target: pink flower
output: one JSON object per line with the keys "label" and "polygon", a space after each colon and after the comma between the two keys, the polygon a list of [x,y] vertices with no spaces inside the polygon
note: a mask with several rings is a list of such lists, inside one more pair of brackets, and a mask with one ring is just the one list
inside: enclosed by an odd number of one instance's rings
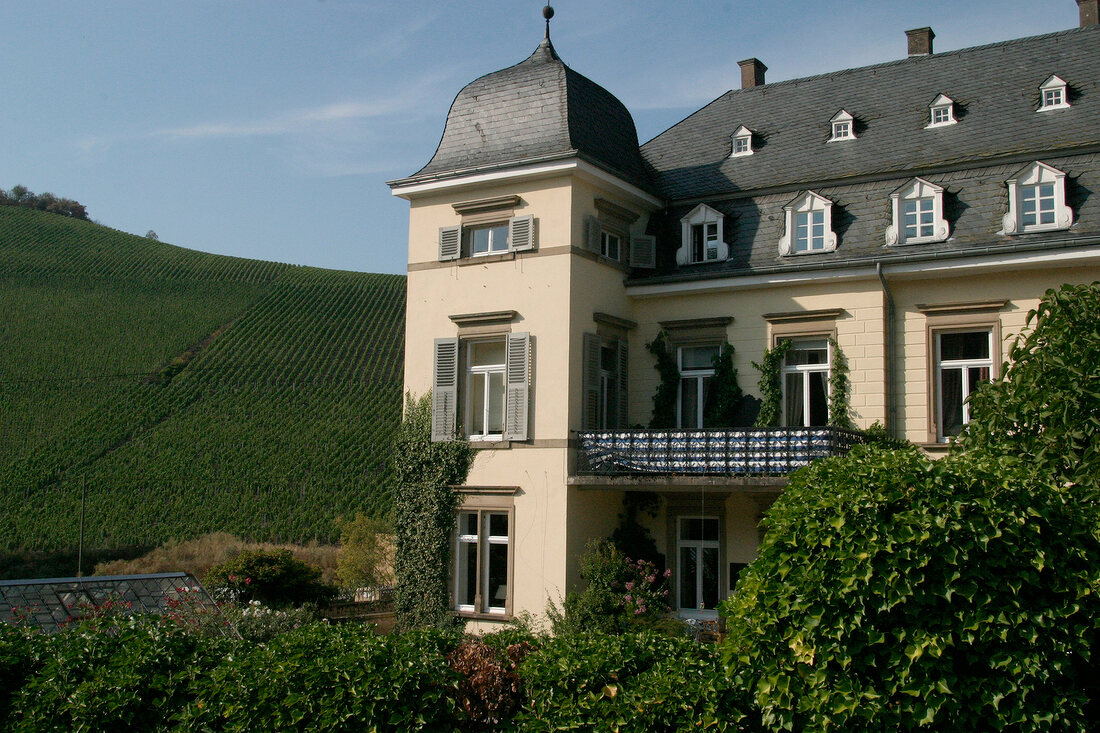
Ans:
{"label": "pink flower", "polygon": [[633,581],[628,581],[625,585],[626,590],[633,590],[634,586],[634,585]]}
{"label": "pink flower", "polygon": [[236,582],[237,579],[235,575],[231,574],[228,577],[229,581],[232,582]]}
{"label": "pink flower", "polygon": [[626,595],[624,599],[624,602],[628,603],[631,602],[632,598],[632,596],[630,595]]}
{"label": "pink flower", "polygon": [[246,585],[250,585],[252,581],[252,580],[250,577],[245,579],[245,583]]}
{"label": "pink flower", "polygon": [[664,577],[667,578],[671,576],[671,570],[672,569],[668,568],[664,571]]}

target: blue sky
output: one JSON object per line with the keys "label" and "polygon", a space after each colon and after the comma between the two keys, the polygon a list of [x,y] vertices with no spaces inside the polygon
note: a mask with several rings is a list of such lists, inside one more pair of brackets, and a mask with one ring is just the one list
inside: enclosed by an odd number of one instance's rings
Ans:
{"label": "blue sky", "polygon": [[[162,241],[204,251],[349,270],[400,273],[406,269],[408,203],[391,196],[384,181],[412,174],[432,157],[454,95],[471,79],[525,59],[542,37],[541,0],[494,0],[483,2],[328,0],[122,0],[10,2],[0,2],[0,189],[17,185],[76,199],[101,223],[140,235],[154,229]],[[771,82],[905,57],[905,29],[930,25],[936,33],[935,50],[942,51],[1075,27],[1079,18],[1074,0],[952,0],[746,1],[559,0],[551,34],[562,60],[617,95],[633,114],[643,143],[740,82],[737,61],[755,55],[767,65]]]}

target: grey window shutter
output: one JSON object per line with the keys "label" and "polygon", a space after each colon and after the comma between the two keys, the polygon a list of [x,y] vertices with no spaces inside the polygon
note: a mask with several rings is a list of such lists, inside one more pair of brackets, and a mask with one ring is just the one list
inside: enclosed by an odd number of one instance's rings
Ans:
{"label": "grey window shutter", "polygon": [[599,254],[601,247],[601,239],[602,227],[600,221],[595,217],[590,216],[586,220],[585,246],[588,250]]}
{"label": "grey window shutter", "polygon": [[625,430],[628,426],[627,418],[628,396],[628,342],[624,339],[618,339],[618,384],[617,427]]}
{"label": "grey window shutter", "polygon": [[582,430],[599,430],[602,426],[598,424],[600,389],[600,340],[597,335],[590,333],[583,333],[583,342],[582,387],[583,391],[582,420]]}
{"label": "grey window shutter", "polygon": [[439,261],[449,261],[459,259],[461,252],[461,226],[451,226],[439,228]]}
{"label": "grey window shutter", "polygon": [[431,440],[435,442],[452,440],[455,436],[458,389],[458,364],[459,342],[458,338],[443,338],[434,340],[434,370],[432,400],[432,417]]}
{"label": "grey window shutter", "polygon": [[646,269],[652,269],[656,267],[655,237],[651,235],[639,235],[631,238],[630,249],[630,263],[632,267]]}
{"label": "grey window shutter", "polygon": [[520,441],[527,440],[528,430],[529,377],[530,369],[530,333],[513,333],[507,335],[506,352],[505,381],[506,396],[503,440]]}
{"label": "grey window shutter", "polygon": [[522,251],[534,249],[534,217],[531,215],[512,217],[509,222],[510,227],[509,236],[509,251]]}

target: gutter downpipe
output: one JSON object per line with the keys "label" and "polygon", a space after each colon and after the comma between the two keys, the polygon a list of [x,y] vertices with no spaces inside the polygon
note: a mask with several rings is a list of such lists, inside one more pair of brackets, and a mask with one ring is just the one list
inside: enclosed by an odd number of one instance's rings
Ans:
{"label": "gutter downpipe", "polygon": [[876,261],[875,265],[876,273],[881,284],[886,301],[886,308],[884,328],[884,336],[885,340],[884,357],[886,412],[886,432],[892,437],[896,437],[896,404],[894,384],[895,380],[894,367],[895,363],[894,354],[895,302],[884,274],[881,262]]}

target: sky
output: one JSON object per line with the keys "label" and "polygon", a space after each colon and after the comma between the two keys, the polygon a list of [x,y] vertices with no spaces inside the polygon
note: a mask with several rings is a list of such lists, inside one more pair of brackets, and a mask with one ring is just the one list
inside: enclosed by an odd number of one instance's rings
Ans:
{"label": "sky", "polygon": [[[141,235],[152,229],[165,242],[207,252],[354,271],[405,273],[409,203],[392,196],[385,182],[411,175],[429,161],[440,139],[450,104],[463,86],[477,77],[522,61],[543,38],[542,0],[491,0],[472,2],[370,0],[0,0],[0,189],[19,185],[79,201],[103,225]],[[615,94],[632,113],[643,143],[730,89],[740,87],[738,60],[756,56],[768,66],[768,83],[905,57],[905,29],[932,26],[937,52],[1077,27],[1078,11],[1074,0],[855,0],[835,4],[812,0],[558,0],[551,37],[562,61]]]}

